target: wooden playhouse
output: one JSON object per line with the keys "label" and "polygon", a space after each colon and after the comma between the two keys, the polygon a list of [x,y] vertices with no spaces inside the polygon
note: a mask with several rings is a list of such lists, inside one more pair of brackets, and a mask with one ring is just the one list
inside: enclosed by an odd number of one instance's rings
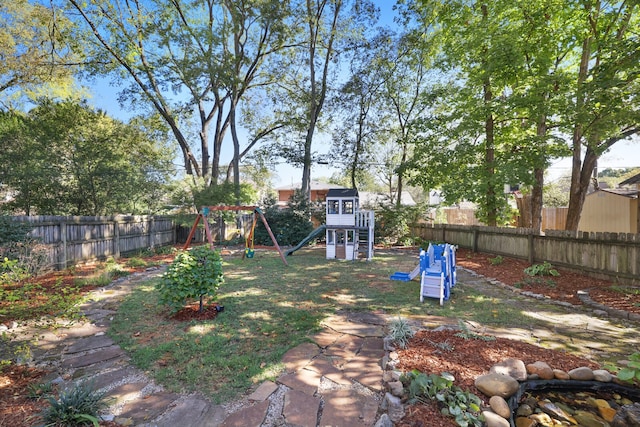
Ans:
{"label": "wooden playhouse", "polygon": [[326,198],[326,258],[352,260],[360,258],[372,259],[373,255],[374,233],[374,211],[359,210],[359,197],[357,189],[341,189],[329,189]]}

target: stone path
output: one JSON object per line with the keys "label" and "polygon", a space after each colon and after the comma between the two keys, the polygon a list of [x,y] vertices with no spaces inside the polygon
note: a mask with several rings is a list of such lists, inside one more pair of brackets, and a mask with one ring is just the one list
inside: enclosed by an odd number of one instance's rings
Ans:
{"label": "stone path", "polygon": [[93,293],[90,301],[81,307],[89,322],[67,323],[56,329],[15,328],[11,331],[26,340],[38,337],[31,351],[35,366],[53,371],[45,381],[51,381],[64,389],[80,383],[90,384],[92,388],[106,392],[111,401],[110,413],[103,418],[126,426],[171,427],[178,425],[188,427],[218,426],[223,427],[322,426],[392,426],[391,422],[382,406],[396,404],[394,417],[402,417],[401,406],[390,394],[385,400],[382,363],[387,353],[384,348],[386,317],[373,314],[338,314],[324,321],[325,330],[311,338],[315,343],[306,343],[292,349],[283,356],[286,371],[275,382],[265,381],[253,393],[227,405],[215,405],[199,394],[182,395],[168,392],[148,378],[144,372],[131,366],[129,356],[105,334],[121,301],[138,283],[160,274],[162,270],[150,270],[145,273],[121,279],[102,290]]}
{"label": "stone path", "polygon": [[[79,383],[89,383],[95,388],[105,391],[114,401],[106,418],[126,426],[171,427],[177,425],[191,427],[219,426],[223,427],[328,426],[352,427],[363,426],[387,427],[403,416],[403,409],[399,399],[392,394],[398,383],[397,373],[385,369],[393,353],[384,338],[389,316],[375,313],[339,313],[325,320],[323,331],[311,337],[313,343],[306,343],[292,349],[283,356],[286,371],[274,382],[263,382],[253,393],[227,405],[215,405],[199,394],[182,395],[168,392],[130,364],[129,356],[105,334],[120,302],[138,283],[160,274],[163,270],[150,270],[145,273],[121,279],[93,295],[91,301],[81,307],[89,322],[65,325],[61,328],[36,330],[26,328],[11,330],[27,340],[37,332],[38,340],[32,351],[35,365],[53,371],[48,379],[64,388]],[[549,327],[516,328],[507,330],[473,325],[479,331],[514,339],[535,340],[547,346],[568,344],[591,352],[622,351],[640,347],[636,325],[622,324],[593,316],[591,311],[575,307],[566,313],[537,310],[531,316],[542,316],[548,321]],[[490,293],[496,291],[496,285],[467,271],[459,270],[458,281]],[[418,316],[411,319],[416,328],[432,328],[444,325],[458,326],[455,320],[430,316]],[[505,303],[526,304],[526,298],[502,290]]]}

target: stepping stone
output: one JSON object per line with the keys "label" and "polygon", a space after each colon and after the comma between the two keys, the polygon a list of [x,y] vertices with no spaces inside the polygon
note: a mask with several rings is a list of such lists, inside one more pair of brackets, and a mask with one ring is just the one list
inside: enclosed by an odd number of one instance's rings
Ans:
{"label": "stepping stone", "polygon": [[61,366],[66,369],[84,367],[117,358],[125,355],[124,351],[119,346],[115,345],[96,352],[67,358],[63,359]]}
{"label": "stepping stone", "polygon": [[350,321],[343,316],[332,316],[322,322],[326,327],[342,333],[364,337],[385,337],[384,328],[381,326],[368,324],[356,323]]}
{"label": "stepping stone", "polygon": [[342,334],[330,331],[331,330],[324,330],[308,338],[312,339],[320,347],[324,348],[335,343],[342,335]]}
{"label": "stepping stone", "polygon": [[381,326],[386,326],[388,322],[387,318],[384,314],[380,313],[372,312],[354,312],[348,314],[349,321],[354,322],[371,324]]}
{"label": "stepping stone", "polygon": [[358,357],[347,362],[343,369],[346,376],[371,389],[375,391],[379,391],[382,390],[382,379],[383,371],[379,363],[379,360],[365,357]]}
{"label": "stepping stone", "polygon": [[59,331],[60,334],[70,337],[78,338],[96,335],[101,332],[106,333],[108,328],[104,327],[98,326],[92,323],[84,323],[68,328],[64,328]]}
{"label": "stepping stone", "polygon": [[379,405],[374,396],[365,396],[353,390],[344,389],[330,391],[323,394],[324,406],[320,423],[321,426],[373,426],[374,424]]}
{"label": "stepping stone", "polygon": [[278,378],[278,383],[285,385],[292,389],[300,391],[309,395],[313,395],[315,394],[320,383],[321,377],[317,372],[304,369],[291,374],[286,374]]}
{"label": "stepping stone", "polygon": [[130,366],[126,366],[121,368],[101,373],[90,378],[85,379],[84,382],[90,384],[97,390],[109,387],[119,383],[128,377],[138,374],[138,370]]}
{"label": "stepping stone", "polygon": [[68,347],[65,353],[70,354],[78,353],[90,350],[113,346],[115,345],[114,341],[110,337],[106,335],[100,335],[98,336],[94,336],[83,338]]}
{"label": "stepping stone", "polygon": [[291,425],[303,427],[316,427],[317,421],[318,411],[320,407],[321,400],[319,398],[294,390],[290,390],[285,394],[284,401],[283,414],[288,425]]}
{"label": "stepping stone", "polygon": [[231,415],[223,421],[220,427],[260,427],[266,417],[270,401],[266,400],[265,401],[257,403],[247,408],[245,408]]}
{"label": "stepping stone", "polygon": [[214,427],[220,425],[227,415],[226,411],[220,405],[212,405],[206,400],[195,395],[191,395],[179,400],[174,407],[171,408],[157,420],[153,423],[154,427],[173,427],[178,426],[201,427]]}
{"label": "stepping stone", "polygon": [[115,398],[115,404],[119,404],[135,399],[139,398],[140,393],[143,388],[147,386],[147,382],[138,382],[134,383],[127,383],[117,387],[106,394],[107,398]]}
{"label": "stepping stone", "polygon": [[319,354],[319,348],[316,344],[310,343],[303,343],[294,348],[291,349],[283,355],[282,362],[285,366],[287,372],[293,372],[306,366],[313,358]]}
{"label": "stepping stone", "polygon": [[265,381],[252,393],[247,397],[251,401],[263,401],[267,399],[273,393],[278,389],[278,385],[271,381]]}
{"label": "stepping stone", "polygon": [[322,376],[326,376],[329,374],[340,374],[343,372],[334,365],[332,359],[322,356],[318,356],[320,357],[315,358],[311,363],[304,368],[306,370],[310,370],[316,372]]}
{"label": "stepping stone", "polygon": [[[125,418],[130,418],[134,421],[134,425],[139,425],[154,419],[167,410],[168,407],[178,399],[179,395],[168,392],[161,392],[152,394],[139,399],[131,400],[125,404],[121,413],[119,416]],[[185,425],[189,424],[181,424]]]}
{"label": "stepping stone", "polygon": [[343,336],[337,341],[333,344],[327,347],[325,351],[325,355],[333,357],[337,357],[346,360],[348,360],[356,356],[356,355],[360,350],[363,344],[363,338],[347,334]]}

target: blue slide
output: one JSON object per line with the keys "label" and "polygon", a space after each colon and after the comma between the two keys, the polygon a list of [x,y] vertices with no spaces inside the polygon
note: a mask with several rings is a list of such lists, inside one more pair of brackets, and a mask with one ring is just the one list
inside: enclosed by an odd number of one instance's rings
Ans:
{"label": "blue slide", "polygon": [[321,225],[315,229],[297,245],[294,247],[285,252],[285,255],[288,256],[292,254],[299,249],[303,247],[310,241],[325,231],[326,227],[325,225]]}

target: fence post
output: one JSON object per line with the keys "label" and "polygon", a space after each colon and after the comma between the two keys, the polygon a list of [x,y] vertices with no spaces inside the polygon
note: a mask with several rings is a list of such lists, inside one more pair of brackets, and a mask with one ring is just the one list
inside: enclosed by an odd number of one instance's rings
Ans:
{"label": "fence post", "polygon": [[478,252],[478,242],[479,230],[477,226],[473,226],[473,230],[472,247],[472,251],[474,252]]}
{"label": "fence post", "polygon": [[62,242],[62,269],[66,269],[68,267],[67,262],[67,224],[65,220],[61,220],[59,227],[60,227],[60,234]]}
{"label": "fence post", "polygon": [[534,263],[535,258],[534,249],[534,241],[533,230],[530,230],[528,234],[528,261],[532,266]]}
{"label": "fence post", "polygon": [[154,235],[154,218],[153,217],[149,218],[148,217],[148,221],[149,227],[148,225],[149,233],[149,246],[152,250],[154,247],[154,240],[155,242]]}
{"label": "fence post", "polygon": [[114,254],[114,258],[118,259],[120,257],[119,228],[119,224],[117,216],[113,216],[113,222],[114,230],[113,237],[114,251],[113,249]]}

